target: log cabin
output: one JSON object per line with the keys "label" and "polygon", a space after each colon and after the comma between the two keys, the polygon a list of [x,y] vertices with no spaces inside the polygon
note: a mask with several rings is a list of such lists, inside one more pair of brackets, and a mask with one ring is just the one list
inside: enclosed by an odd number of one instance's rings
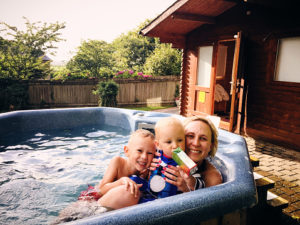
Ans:
{"label": "log cabin", "polygon": [[140,31],[142,35],[160,38],[161,43],[171,43],[174,48],[182,49],[183,53],[182,60],[180,104],[180,114],[184,116],[201,115],[213,115],[220,118],[220,128],[240,134],[262,139],[281,146],[290,147],[300,151],[300,24],[299,1],[283,0],[178,0],[157,17]]}

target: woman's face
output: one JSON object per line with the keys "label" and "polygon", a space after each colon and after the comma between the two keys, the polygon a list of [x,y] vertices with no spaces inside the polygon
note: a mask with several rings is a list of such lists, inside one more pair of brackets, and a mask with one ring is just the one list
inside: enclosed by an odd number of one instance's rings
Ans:
{"label": "woman's face", "polygon": [[205,123],[201,121],[191,121],[185,128],[185,134],[186,152],[189,157],[195,162],[197,163],[201,163],[208,155],[211,149],[211,145],[212,145],[211,141],[212,135],[210,127]]}

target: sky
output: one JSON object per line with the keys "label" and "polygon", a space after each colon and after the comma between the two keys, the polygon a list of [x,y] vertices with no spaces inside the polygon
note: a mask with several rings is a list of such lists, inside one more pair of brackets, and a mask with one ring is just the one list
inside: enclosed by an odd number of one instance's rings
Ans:
{"label": "sky", "polygon": [[25,25],[24,17],[28,18],[31,23],[41,21],[49,24],[57,22],[61,23],[66,22],[66,28],[61,30],[62,34],[61,37],[67,40],[55,44],[58,48],[56,51],[56,56],[48,55],[56,63],[67,62],[76,52],[76,48],[80,45],[82,41],[93,40],[102,40],[110,43],[116,38],[122,34],[136,28],[147,19],[154,19],[175,2],[175,0],[47,0],[0,0],[0,21],[16,27],[24,31]]}

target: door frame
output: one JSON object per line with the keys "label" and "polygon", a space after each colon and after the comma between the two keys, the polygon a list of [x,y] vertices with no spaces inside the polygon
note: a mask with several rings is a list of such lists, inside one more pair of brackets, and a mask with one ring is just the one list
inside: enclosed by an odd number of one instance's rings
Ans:
{"label": "door frame", "polygon": [[[230,109],[229,122],[221,121],[219,127],[226,130],[232,132],[236,124],[235,132],[240,133],[241,117],[240,112],[243,101],[243,93],[244,92],[240,91],[241,76],[239,75],[241,67],[240,63],[241,63],[242,52],[241,48],[242,44],[242,33],[240,30],[234,37],[234,39],[230,39],[220,40],[215,43],[206,43],[198,46],[195,53],[196,57],[195,62],[195,68],[193,72],[193,87],[191,91],[192,95],[191,97],[193,110],[192,111],[192,115],[200,115],[205,116],[214,114],[214,104],[216,80],[216,67],[218,46],[219,42],[235,41],[235,45],[231,78],[232,85],[231,86],[231,100]],[[199,48],[203,46],[213,46],[213,52],[211,68],[210,87],[203,87],[197,86]],[[205,102],[207,110],[206,112],[197,111],[196,107],[197,101],[197,96],[198,91],[203,91],[206,93],[211,93],[207,102]]]}

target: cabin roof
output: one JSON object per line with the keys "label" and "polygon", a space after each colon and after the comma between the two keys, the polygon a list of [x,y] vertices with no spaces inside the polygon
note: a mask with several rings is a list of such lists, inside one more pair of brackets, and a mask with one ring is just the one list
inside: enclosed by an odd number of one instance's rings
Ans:
{"label": "cabin roof", "polygon": [[205,24],[215,24],[215,18],[224,12],[236,5],[238,1],[220,0],[178,0],[172,5],[168,8],[156,18],[149,24],[140,31],[142,35],[154,37],[159,37],[161,42],[173,43],[174,47],[182,47],[184,44],[186,35],[195,29]]}
{"label": "cabin roof", "polygon": [[299,9],[300,1],[288,0],[178,0],[168,8],[140,31],[141,35],[160,38],[160,41],[164,43],[172,43],[174,48],[184,48],[185,44],[185,39],[188,34],[194,30],[206,24],[215,24],[217,19],[216,18],[238,4],[259,5],[276,10],[288,12],[288,15],[298,15],[297,9]]}

